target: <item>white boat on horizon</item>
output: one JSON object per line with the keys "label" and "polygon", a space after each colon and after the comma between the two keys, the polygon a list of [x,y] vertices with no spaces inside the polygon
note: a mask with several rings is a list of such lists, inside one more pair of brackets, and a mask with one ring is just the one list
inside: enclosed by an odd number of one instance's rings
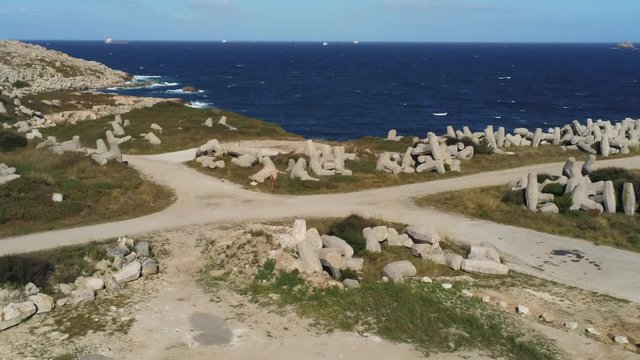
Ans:
{"label": "white boat on horizon", "polygon": [[327,46],[330,44],[327,42],[323,42],[322,46],[323,44],[323,46]]}
{"label": "white boat on horizon", "polygon": [[111,37],[107,37],[105,40],[105,44],[109,45],[110,44],[114,41],[113,40]]}
{"label": "white boat on horizon", "polygon": [[228,40],[223,40],[221,41],[223,44],[228,42]]}
{"label": "white boat on horizon", "polygon": [[441,113],[432,113],[432,115],[437,116],[447,116],[448,114],[447,112],[443,112]]}
{"label": "white boat on horizon", "polygon": [[354,40],[353,43],[353,44],[357,44],[355,45],[359,44],[359,41],[358,40]]}

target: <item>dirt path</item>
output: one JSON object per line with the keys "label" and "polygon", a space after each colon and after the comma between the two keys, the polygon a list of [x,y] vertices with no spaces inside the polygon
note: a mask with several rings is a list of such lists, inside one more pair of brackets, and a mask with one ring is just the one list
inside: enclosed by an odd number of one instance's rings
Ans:
{"label": "dirt path", "polygon": [[[237,185],[202,174],[180,163],[190,155],[188,151],[149,156],[125,156],[129,163],[151,179],[174,189],[178,198],[175,204],[161,212],[135,219],[27,235],[0,240],[0,254],[20,253],[120,236],[174,228],[179,226],[217,222],[232,222],[265,220],[292,217],[344,216],[354,213],[370,216],[380,216],[390,220],[414,224],[426,223],[457,240],[472,244],[489,243],[497,247],[515,269],[566,284],[611,295],[640,303],[640,254],[620,250],[608,247],[598,247],[586,241],[541,233],[526,229],[465,218],[461,216],[443,213],[434,209],[417,207],[413,202],[413,197],[467,188],[502,184],[518,178],[532,170],[558,173],[564,163],[544,164],[435,181],[342,194],[299,196],[280,196],[248,191]],[[618,166],[629,168],[640,168],[640,157],[598,161],[597,167]],[[579,251],[584,257],[583,261],[573,262],[564,257],[551,254],[553,250]]]}

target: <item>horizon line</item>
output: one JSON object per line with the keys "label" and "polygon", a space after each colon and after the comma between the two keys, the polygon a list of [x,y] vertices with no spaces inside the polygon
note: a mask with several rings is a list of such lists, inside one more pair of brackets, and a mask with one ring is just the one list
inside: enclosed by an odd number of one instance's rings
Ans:
{"label": "horizon line", "polygon": [[[371,43],[426,44],[614,44],[618,44],[623,41],[498,41],[463,41],[455,40],[451,41],[441,40],[361,40],[356,39],[350,40],[231,40],[224,39],[204,40],[168,40],[154,39],[150,40],[146,39],[114,39],[113,45],[119,45],[118,42],[171,42],[194,43],[220,43],[224,42],[229,43],[321,43],[325,42],[329,43],[352,43],[357,40],[360,43]],[[25,42],[33,41],[34,42],[57,42],[61,41],[76,42],[104,42],[106,39],[3,39],[6,40],[15,40]]]}

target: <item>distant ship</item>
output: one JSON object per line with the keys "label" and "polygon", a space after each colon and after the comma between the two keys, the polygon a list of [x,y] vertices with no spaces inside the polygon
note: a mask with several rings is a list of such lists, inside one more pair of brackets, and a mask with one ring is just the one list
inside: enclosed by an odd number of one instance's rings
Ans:
{"label": "distant ship", "polygon": [[330,44],[327,42],[323,42],[323,46],[327,46]]}
{"label": "distant ship", "polygon": [[635,48],[633,43],[629,41],[625,41],[621,42],[616,46],[620,49],[633,49]]}
{"label": "distant ship", "polygon": [[107,37],[104,42],[107,45],[125,45],[129,44],[129,41],[123,40],[114,40],[110,37]]}
{"label": "distant ship", "polygon": [[358,40],[354,40],[353,43],[354,44],[359,44],[359,41]]}
{"label": "distant ship", "polygon": [[221,41],[223,44],[228,42],[228,40],[223,40]]}

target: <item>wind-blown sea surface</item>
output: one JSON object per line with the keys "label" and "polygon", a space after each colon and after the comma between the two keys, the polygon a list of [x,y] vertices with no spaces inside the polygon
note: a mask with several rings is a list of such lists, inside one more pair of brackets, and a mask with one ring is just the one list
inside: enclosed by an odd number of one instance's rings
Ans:
{"label": "wind-blown sea surface", "polygon": [[[308,137],[340,140],[357,138],[368,135],[385,136],[388,129],[395,128],[400,134],[424,136],[427,131],[444,132],[447,125],[468,126],[479,131],[489,124],[511,128],[518,127],[545,128],[591,117],[615,120],[627,117],[640,117],[640,51],[616,49],[612,44],[456,44],[434,43],[331,43],[324,47],[321,43],[179,42],[135,42],[107,45],[101,42],[76,42],[42,41],[36,43],[85,59],[94,60],[135,75],[137,80],[154,80],[157,85],[135,89],[109,89],[122,94],[162,97],[182,97],[196,106],[216,107],[277,123],[288,130]],[[180,91],[183,86],[194,86],[201,90],[197,94],[187,94]]]}

